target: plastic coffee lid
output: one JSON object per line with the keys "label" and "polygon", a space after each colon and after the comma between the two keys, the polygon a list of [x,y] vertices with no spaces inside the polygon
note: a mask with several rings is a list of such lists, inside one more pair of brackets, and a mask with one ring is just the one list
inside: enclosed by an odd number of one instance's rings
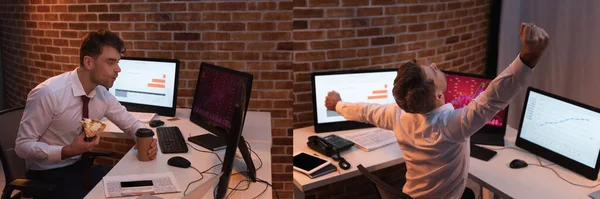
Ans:
{"label": "plastic coffee lid", "polygon": [[136,136],[139,137],[152,137],[154,136],[154,132],[150,129],[146,128],[141,128],[136,131]]}

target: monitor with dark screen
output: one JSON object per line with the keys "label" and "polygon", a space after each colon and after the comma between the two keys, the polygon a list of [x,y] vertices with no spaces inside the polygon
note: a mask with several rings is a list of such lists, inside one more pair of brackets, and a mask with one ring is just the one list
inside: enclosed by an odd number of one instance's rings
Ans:
{"label": "monitor with dark screen", "polygon": [[[477,75],[456,72],[444,71],[446,75],[447,87],[446,91],[444,94],[445,102],[453,105],[455,109],[458,109],[466,106],[486,89],[493,79],[492,77],[481,76]],[[506,127],[506,122],[508,107],[497,113],[490,121],[475,134],[471,138],[471,142],[479,144],[504,145],[504,138]]]}
{"label": "monitor with dark screen", "polygon": [[[224,139],[227,135],[227,131],[231,130],[233,114],[234,108],[236,104],[236,96],[240,93],[244,93],[246,98],[250,98],[253,76],[252,74],[239,71],[206,63],[202,63],[199,73],[194,98],[190,120],[194,123],[204,128],[210,132]],[[245,86],[245,91],[241,91],[239,86],[243,82]],[[247,107],[249,99],[242,106]],[[242,125],[244,120],[246,118],[242,118]]]}

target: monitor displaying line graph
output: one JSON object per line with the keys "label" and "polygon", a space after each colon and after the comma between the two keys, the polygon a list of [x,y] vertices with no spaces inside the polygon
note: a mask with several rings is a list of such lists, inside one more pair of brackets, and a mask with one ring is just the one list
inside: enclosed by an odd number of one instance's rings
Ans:
{"label": "monitor displaying line graph", "polygon": [[576,105],[568,102],[533,91],[529,91],[528,97],[523,116],[520,131],[520,138],[562,155],[592,168],[596,166],[598,155],[600,151],[600,113]]}
{"label": "monitor displaying line graph", "polygon": [[343,116],[339,115],[336,111],[328,110],[325,106],[325,98],[330,91],[334,90],[339,93],[343,102],[360,102],[382,104],[386,104],[395,103],[392,91],[394,80],[397,74],[397,70],[387,70],[383,71],[358,71],[354,73],[336,74],[322,74],[314,76],[314,87],[317,117],[316,119],[316,123],[327,123],[347,121]]}

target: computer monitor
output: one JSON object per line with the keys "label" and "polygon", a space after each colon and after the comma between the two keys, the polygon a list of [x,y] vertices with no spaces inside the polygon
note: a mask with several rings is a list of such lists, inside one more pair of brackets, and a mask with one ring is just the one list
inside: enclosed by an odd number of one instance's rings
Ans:
{"label": "computer monitor", "polygon": [[[237,102],[236,95],[240,93],[244,93],[246,98],[250,99],[251,90],[253,78],[252,74],[210,64],[202,62],[201,64],[193,100],[192,111],[190,117],[190,121],[202,127],[223,140],[226,140],[227,133],[232,127],[232,121],[234,108]],[[244,90],[242,91],[239,86],[240,83],[244,83]],[[242,106],[247,107],[249,99]],[[242,125],[245,119],[245,114],[242,123]]]}
{"label": "computer monitor", "polygon": [[179,68],[180,60],[172,59],[135,58],[133,57],[122,57],[119,62],[121,70],[112,87],[108,89],[117,99],[123,105],[130,111],[155,113],[165,116],[175,116],[176,108]]}
{"label": "computer monitor", "polygon": [[600,165],[599,159],[600,145],[600,109],[572,100],[537,89],[529,87],[527,93],[518,131],[517,139],[515,144],[519,147],[573,171],[591,180],[596,180],[598,176]]}
{"label": "computer monitor", "polygon": [[228,188],[231,174],[233,167],[233,163],[235,158],[235,154],[238,147],[243,145],[244,147],[239,148],[242,155],[247,154],[247,157],[243,157],[247,165],[252,165],[248,168],[248,172],[252,181],[256,183],[256,176],[253,163],[251,158],[250,158],[248,149],[245,148],[246,144],[242,136],[244,120],[246,113],[246,106],[244,105],[248,101],[245,95],[244,88],[245,87],[244,82],[241,82],[237,90],[241,90],[235,99],[240,99],[237,101],[235,101],[231,121],[231,125],[228,137],[227,138],[227,146],[225,154],[223,161],[222,172],[218,182],[216,194],[215,198],[220,199],[224,198]]}
{"label": "computer monitor", "polygon": [[[447,71],[442,71],[445,73],[447,82],[447,88],[444,94],[445,102],[453,105],[455,109],[461,108],[468,105],[473,100],[488,87],[493,78],[489,77],[471,74]],[[499,112],[479,130],[470,139],[472,143],[492,145],[504,146],[504,137],[506,129],[506,125],[508,106]]]}
{"label": "computer monitor", "polygon": [[325,106],[324,101],[329,92],[333,90],[337,91],[344,102],[362,102],[384,104],[396,103],[392,94],[392,89],[394,84],[394,80],[397,75],[397,69],[379,69],[377,70],[359,70],[326,72],[316,72],[311,74],[312,82],[312,92],[314,123],[314,130],[318,133],[333,131],[363,128],[373,127],[373,125],[354,121],[349,121],[333,110],[328,110]]}

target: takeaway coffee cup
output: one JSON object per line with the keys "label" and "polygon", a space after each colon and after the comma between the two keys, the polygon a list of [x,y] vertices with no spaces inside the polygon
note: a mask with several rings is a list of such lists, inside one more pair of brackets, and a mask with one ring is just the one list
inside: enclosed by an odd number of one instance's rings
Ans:
{"label": "takeaway coffee cup", "polygon": [[139,161],[149,161],[151,160],[149,156],[148,155],[148,150],[151,148],[151,144],[153,140],[154,133],[151,129],[145,128],[141,128],[136,131],[137,142],[138,158]]}

